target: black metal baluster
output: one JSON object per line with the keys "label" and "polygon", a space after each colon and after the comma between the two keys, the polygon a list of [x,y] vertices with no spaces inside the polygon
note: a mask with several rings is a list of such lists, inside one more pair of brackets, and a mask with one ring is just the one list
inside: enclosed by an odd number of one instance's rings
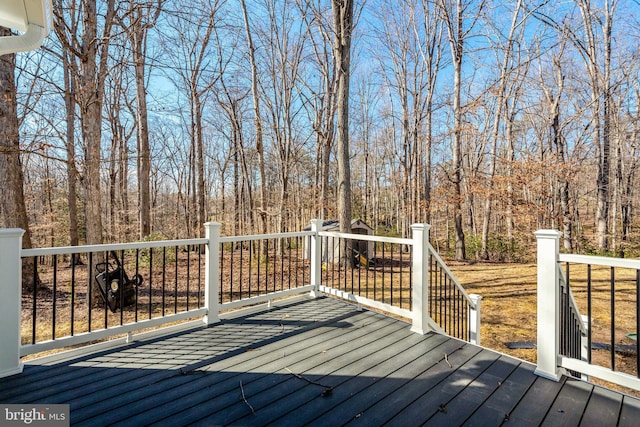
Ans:
{"label": "black metal baluster", "polygon": [[611,298],[611,370],[615,372],[615,271],[614,267],[610,267],[610,272]]}
{"label": "black metal baluster", "polygon": [[119,290],[120,290],[119,294],[120,298],[120,325],[123,325],[124,321],[124,314],[123,310],[124,304],[124,275],[125,259],[124,250],[121,250],[120,257],[121,262],[120,275],[120,286]]}
{"label": "black metal baluster", "polygon": [[[223,300],[223,289],[224,291],[223,283],[224,273],[223,275],[224,267],[224,259],[223,255],[224,249],[224,243],[219,243],[219,260],[218,258],[219,266],[219,276],[216,278],[210,278],[210,280],[218,280],[218,287],[219,303],[222,304]],[[207,282],[204,286],[208,286]]]}
{"label": "black metal baluster", "polygon": [[[328,273],[323,266],[328,265],[323,262],[323,255],[325,247],[324,238],[318,236],[320,239],[320,254],[317,254],[320,260],[315,262],[320,262],[320,281],[321,285],[328,286]],[[310,246],[311,246],[312,239],[309,239],[310,244],[309,245],[309,251],[310,269],[313,269],[315,267],[311,263],[311,250]]]}
{"label": "black metal baluster", "polygon": [[[186,262],[186,282],[189,283],[191,279],[191,249],[189,245],[187,245],[186,248],[187,259]],[[201,276],[200,261],[201,256],[200,254],[201,250],[198,244],[198,287],[197,304],[197,308],[201,308],[201,300],[200,295],[201,287],[200,274]]]}
{"label": "black metal baluster", "polygon": [[638,335],[640,332],[640,270],[636,270],[636,276],[635,280],[636,288],[636,374],[637,378],[640,378],[640,341]]}
{"label": "black metal baluster", "polygon": [[32,344],[35,344],[36,340],[36,334],[37,312],[37,289],[38,285],[37,280],[38,275],[36,274],[38,265],[38,261],[37,257],[33,257],[33,268],[34,270],[32,286],[33,288],[32,314]]}
{"label": "black metal baluster", "polygon": [[[202,296],[202,261],[203,249],[204,249],[202,245],[198,245],[198,266],[197,281],[198,285],[197,290],[197,308],[201,308],[202,304],[201,300]],[[190,259],[188,258],[187,267],[189,270],[190,264]],[[187,281],[189,282],[189,278]]]}
{"label": "black metal baluster", "polygon": [[461,308],[462,296],[460,291],[456,286],[455,291],[455,321],[456,337],[459,338],[461,337],[461,333],[460,324],[461,324],[460,317],[462,310]]}
{"label": "black metal baluster", "polygon": [[[412,277],[413,279],[412,271],[413,267],[412,262],[409,262],[409,303],[408,307],[410,311],[412,307],[412,292],[413,284]],[[409,257],[411,261],[413,258],[413,246],[410,246],[409,253]],[[423,302],[425,298],[426,297],[427,299],[427,305],[429,296],[425,296],[423,294]],[[428,293],[431,286],[431,284],[429,281]]]}
{"label": "black metal baluster", "polygon": [[52,340],[56,340],[56,329],[57,297],[57,255],[53,254],[53,285],[52,308]]}
{"label": "black metal baluster", "polygon": [[278,253],[280,260],[280,290],[284,290],[284,254],[285,250],[284,243],[284,239],[279,239],[280,247],[280,251],[279,249]]}
{"label": "black metal baluster", "polygon": [[[108,251],[105,251],[104,257],[106,264],[105,268],[106,268],[107,273],[105,277],[107,278],[106,288],[105,290],[106,292],[109,286],[109,282],[108,278],[110,277],[109,268],[110,267],[109,260],[109,255]],[[108,329],[108,314],[109,308],[107,298],[104,298],[104,329]]]}
{"label": "black metal baluster", "polygon": [[[174,261],[175,265],[174,270],[174,313],[178,313],[178,267],[179,247],[175,245],[174,250]],[[187,281],[186,286],[186,311],[190,310],[189,309],[189,284]]]}
{"label": "black metal baluster", "polygon": [[429,261],[429,289],[427,289],[429,300],[429,312],[432,316],[435,309],[434,304],[435,298],[434,300],[435,291],[434,293],[436,283],[434,277],[433,255],[430,253],[428,257]]}
{"label": "black metal baluster", "polygon": [[244,242],[240,242],[240,255],[239,270],[240,268],[239,277],[239,300],[241,300],[243,296],[242,294],[243,290],[244,278],[243,272],[244,273],[243,255],[244,249]]}
{"label": "black metal baluster", "polygon": [[369,271],[372,271],[373,275],[374,299],[375,301],[375,292],[376,280],[378,269],[378,265],[377,250],[378,242],[374,242],[373,245],[373,257],[370,259],[376,260],[374,266],[373,264],[373,269],[370,269],[367,273],[365,283],[366,293],[366,297],[369,298]]}
{"label": "black metal baluster", "polygon": [[257,270],[257,293],[259,296],[260,292],[260,268],[262,260],[262,251],[263,245],[261,241],[258,241],[259,246],[258,249]]}
{"label": "black metal baluster", "polygon": [[[287,259],[288,271],[288,278],[287,282],[289,284],[287,285],[288,289],[291,289],[291,277],[294,272],[293,273],[292,266],[292,246],[291,239],[293,238],[289,238],[286,240],[290,243],[287,244],[287,251],[288,255]],[[295,281],[297,285],[298,272],[296,267],[295,276]]]}
{"label": "black metal baluster", "polygon": [[[335,237],[331,236],[331,246],[327,246],[327,262],[331,267],[331,279],[330,284],[331,288],[339,288],[339,281],[336,285],[335,278],[335,249],[336,249],[335,244]],[[328,243],[328,237],[327,240]]]}
{"label": "black metal baluster", "polygon": [[274,239],[273,246],[273,257],[274,263],[272,273],[272,292],[276,292],[277,287],[278,283],[278,269],[280,256],[279,245],[280,247],[279,239]]}
{"label": "black metal baluster", "polygon": [[354,240],[350,240],[350,246],[351,244],[350,252],[348,255],[348,261],[346,265],[346,267],[350,267],[351,277],[351,294],[355,293],[354,292],[355,270],[355,264],[354,255],[355,257],[354,249],[353,244],[354,246]]}
{"label": "black metal baluster", "polygon": [[[295,239],[295,260],[294,264],[295,272],[295,280],[294,287],[297,288],[299,287],[299,275],[301,271],[304,276],[304,270],[301,270],[301,266],[299,253],[300,249],[300,238],[298,235]],[[290,270],[289,277],[291,277],[292,265],[293,245],[292,247],[290,243],[289,254],[289,268]],[[289,283],[289,288],[291,288],[290,281]]]}
{"label": "black metal baluster", "polygon": [[219,303],[222,304],[223,302],[223,296],[224,290],[223,286],[224,268],[225,270],[224,261],[224,243],[221,243],[220,245],[219,260],[220,272],[220,276],[219,278],[215,278],[212,280],[218,280],[219,282]]}
{"label": "black metal baluster", "polygon": [[268,292],[268,288],[269,268],[269,241],[265,239],[265,294],[269,293]]}
{"label": "black metal baluster", "polygon": [[438,265],[439,277],[438,302],[439,310],[439,324],[444,328],[446,324],[443,312],[443,298],[444,292],[442,287],[446,285],[443,282],[444,277],[442,269]]}
{"label": "black metal baluster", "polygon": [[343,242],[344,238],[338,238],[338,288],[339,290],[342,284],[342,290],[346,291],[346,277],[344,282],[341,280],[342,276],[342,269],[343,263],[342,254]]}
{"label": "black metal baluster", "polygon": [[399,290],[400,294],[399,301],[399,307],[402,308],[403,306],[402,301],[403,303],[403,278],[404,272],[403,253],[403,249],[401,245],[398,245],[399,247],[400,269],[399,274],[400,274],[399,285]]}
{"label": "black metal baluster", "polygon": [[249,241],[249,259],[248,264],[249,262],[248,279],[248,297],[251,298],[252,279],[253,273],[253,250],[254,252],[253,243],[255,241],[251,240],[253,241]]}
{"label": "black metal baluster", "polygon": [[451,281],[447,274],[445,277],[445,289],[444,287],[445,293],[444,308],[446,323],[447,333],[450,333],[451,329],[451,319],[452,317],[450,311],[450,301],[451,285]]}
{"label": "black metal baluster", "polygon": [[230,271],[229,284],[229,301],[234,301],[234,285],[233,287],[234,281],[234,258],[236,245],[236,241],[231,244],[230,256],[229,271]]}
{"label": "black metal baluster", "polygon": [[386,244],[382,243],[382,259],[384,260],[383,265],[381,291],[381,302],[385,303],[385,278],[386,270],[385,266],[387,263],[387,259],[385,255],[385,245]]}
{"label": "black metal baluster", "polygon": [[153,297],[152,299],[153,293],[153,267],[152,269],[153,263],[153,248],[149,248],[149,310],[148,308],[149,319],[153,318],[152,317],[152,303]]}
{"label": "black metal baluster", "polygon": [[393,297],[394,277],[394,268],[395,264],[394,259],[394,244],[390,244],[390,249],[391,253],[390,257],[391,261],[390,282],[390,300],[389,305],[393,305],[394,301]]}
{"label": "black metal baluster", "polygon": [[560,342],[560,353],[566,356],[566,320],[565,322],[566,314],[566,303],[564,290],[561,285],[558,291],[560,294],[560,305],[561,303],[560,312],[560,335],[561,333]]}
{"label": "black metal baluster", "polygon": [[285,240],[287,239],[280,239],[281,244],[282,246],[280,250],[281,268],[281,277],[280,290],[284,290],[285,288],[284,284],[285,282],[285,275],[284,271],[285,261],[285,249],[286,251]]}
{"label": "black metal baluster", "polygon": [[76,265],[76,261],[75,254],[72,254],[71,257],[71,304],[70,311],[71,309],[70,316],[71,320],[70,331],[70,335],[73,336],[74,335],[75,313],[75,281]]}
{"label": "black metal baluster", "polygon": [[[358,286],[357,284],[358,291],[358,295],[362,295],[361,286],[361,282],[362,268],[363,268],[362,264],[359,259],[358,266]],[[364,267],[365,271],[365,275],[366,273],[368,268],[368,264],[369,260],[362,255],[363,259],[366,259],[366,264]],[[368,249],[368,242],[364,241],[367,246]],[[367,250],[366,253],[368,257],[368,250]]]}
{"label": "black metal baluster", "polygon": [[[139,321],[138,320],[139,295],[139,286],[136,286],[135,289],[135,322]],[[137,278],[139,274],[139,249],[136,249],[135,256],[135,272]]]}
{"label": "black metal baluster", "polygon": [[587,311],[588,319],[587,342],[587,360],[590,365],[592,362],[592,289],[591,264],[587,264],[587,304],[588,306]]}
{"label": "black metal baluster", "polygon": [[93,266],[93,252],[89,252],[88,257],[89,257],[88,264],[88,281],[87,285],[88,313],[87,318],[88,316],[88,323],[87,332],[91,332],[92,318],[92,296]]}

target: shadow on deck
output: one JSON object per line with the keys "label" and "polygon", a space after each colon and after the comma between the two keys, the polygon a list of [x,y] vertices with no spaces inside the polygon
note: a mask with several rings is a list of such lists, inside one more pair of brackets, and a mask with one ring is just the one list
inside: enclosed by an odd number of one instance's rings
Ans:
{"label": "shadow on deck", "polygon": [[640,415],[640,400],[575,379],[565,378],[557,383],[535,376],[532,364],[435,333],[422,336],[411,332],[407,323],[368,311],[357,311],[353,305],[329,298],[283,300],[268,309],[263,306],[231,314],[214,326],[193,328],[158,337],[94,352],[87,349],[50,356],[28,362],[22,374],[0,380],[0,403],[70,403],[72,425],[309,425],[447,425],[525,426],[532,425],[636,425]]}

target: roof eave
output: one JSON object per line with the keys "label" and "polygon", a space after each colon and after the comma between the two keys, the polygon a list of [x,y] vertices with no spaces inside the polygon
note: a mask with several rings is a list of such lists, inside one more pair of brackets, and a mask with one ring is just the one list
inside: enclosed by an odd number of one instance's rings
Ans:
{"label": "roof eave", "polygon": [[49,32],[51,20],[51,0],[3,0],[0,4],[0,26],[6,27],[21,33],[15,35],[0,37],[0,55],[37,49],[42,43]]}

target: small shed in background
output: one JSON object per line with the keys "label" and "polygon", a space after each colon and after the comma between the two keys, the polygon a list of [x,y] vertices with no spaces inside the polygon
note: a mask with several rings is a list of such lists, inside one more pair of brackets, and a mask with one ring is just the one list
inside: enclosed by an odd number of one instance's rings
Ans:
{"label": "small shed in background", "polygon": [[[327,236],[322,236],[322,262],[335,263],[339,262],[339,247],[341,239]],[[366,264],[369,258],[373,256],[374,250],[374,241],[354,240],[352,246],[354,259],[361,264]],[[358,219],[353,219],[351,223],[351,234],[373,235],[373,229],[363,221]],[[334,220],[332,221],[324,221],[320,231],[335,232],[340,232],[340,223]],[[310,256],[310,245],[311,237],[306,237],[304,243],[304,255],[306,259]],[[303,231],[308,231],[311,229],[309,225]]]}

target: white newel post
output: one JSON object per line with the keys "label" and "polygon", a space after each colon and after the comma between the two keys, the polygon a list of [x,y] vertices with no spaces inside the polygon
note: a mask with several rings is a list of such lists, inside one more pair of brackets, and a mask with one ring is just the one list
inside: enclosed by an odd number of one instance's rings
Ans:
{"label": "white newel post", "polygon": [[208,222],[204,224],[205,232],[205,237],[208,241],[205,253],[205,306],[207,313],[203,319],[205,324],[209,325],[220,321],[219,316],[219,245],[221,224],[216,222]]}
{"label": "white newel post", "polygon": [[22,282],[21,256],[23,229],[0,229],[0,270],[3,276],[0,282],[0,343],[0,378],[21,373],[23,368],[20,358],[20,317]]}
{"label": "white newel post", "polygon": [[535,373],[540,376],[557,381],[562,377],[557,363],[560,345],[559,296],[559,274],[558,265],[560,232],[555,230],[539,230],[534,233],[537,239],[537,366]]}
{"label": "white newel post", "polygon": [[429,266],[428,264],[429,256],[428,248],[430,224],[414,224],[411,226],[412,232],[413,243],[412,266],[412,324],[411,331],[422,334],[424,334],[430,331],[429,325],[428,298],[428,292]]}
{"label": "white newel post", "polygon": [[310,238],[310,283],[313,287],[309,295],[314,298],[318,297],[319,293],[319,288],[321,284],[321,271],[322,265],[321,242],[321,238],[317,233],[322,230],[323,219],[311,219],[311,230],[314,234]]}
{"label": "white newel post", "polygon": [[480,346],[481,344],[480,334],[481,316],[481,304],[482,296],[475,294],[470,294],[469,297],[474,306],[469,306],[468,315],[469,341],[473,344]]}

